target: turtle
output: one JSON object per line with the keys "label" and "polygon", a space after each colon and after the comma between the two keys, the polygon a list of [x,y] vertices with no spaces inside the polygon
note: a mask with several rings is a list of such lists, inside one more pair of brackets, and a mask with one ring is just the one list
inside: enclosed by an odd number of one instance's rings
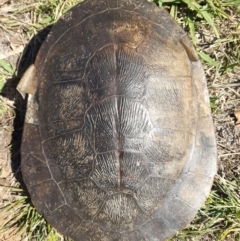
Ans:
{"label": "turtle", "polygon": [[206,79],[203,68],[196,52],[186,33],[169,14],[166,10],[146,0],[85,0],[66,12],[53,27],[41,47],[34,62],[25,73],[18,86],[19,91],[23,94],[28,94],[28,101],[21,147],[21,168],[23,179],[30,194],[32,202],[45,219],[63,235],[77,241],[94,241],[98,240],[111,241],[164,241],[189,224],[209,194],[217,168],[217,150]]}

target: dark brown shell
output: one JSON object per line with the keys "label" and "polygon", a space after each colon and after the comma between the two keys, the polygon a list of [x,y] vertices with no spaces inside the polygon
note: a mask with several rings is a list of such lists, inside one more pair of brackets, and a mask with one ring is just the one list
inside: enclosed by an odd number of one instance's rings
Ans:
{"label": "dark brown shell", "polygon": [[35,94],[29,96],[28,108],[22,143],[22,173],[33,202],[39,212],[61,233],[75,240],[98,240],[111,241],[115,240],[146,241],[165,240],[190,222],[209,193],[216,170],[216,146],[204,72],[196,53],[186,35],[166,11],[145,0],[87,0],[76,6],[62,17],[53,28],[42,46],[35,62],[34,77],[30,80],[38,84]]}

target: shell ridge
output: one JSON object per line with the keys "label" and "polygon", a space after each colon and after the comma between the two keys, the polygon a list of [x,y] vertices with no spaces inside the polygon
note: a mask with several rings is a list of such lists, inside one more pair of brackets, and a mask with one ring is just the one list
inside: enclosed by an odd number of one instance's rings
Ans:
{"label": "shell ridge", "polygon": [[54,209],[50,211],[49,215],[50,214],[51,214],[56,211],[60,209],[61,207],[66,206],[70,206],[66,203],[64,203]]}
{"label": "shell ridge", "polygon": [[72,182],[73,180],[73,182],[76,181],[82,181],[90,178],[88,177],[85,177],[81,178],[76,178],[70,179],[63,181],[58,182],[59,185],[67,183],[70,181]]}
{"label": "shell ridge", "polygon": [[[106,190],[106,195],[104,199],[105,200],[103,200],[101,205],[98,209],[94,216],[93,216],[91,220],[92,222],[97,224],[97,222],[94,222],[95,219],[103,209],[105,205],[107,200],[108,200],[110,195],[107,193],[107,192]],[[104,188],[99,187],[102,189]],[[97,183],[96,185],[98,186]]]}
{"label": "shell ridge", "polygon": [[29,185],[30,188],[31,186],[31,188],[35,186],[38,186],[40,184],[51,181],[55,181],[54,180],[53,178],[48,178],[50,179],[46,179],[40,182],[36,183],[32,185]]}
{"label": "shell ridge", "polygon": [[142,2],[137,5],[133,10],[133,12],[136,8],[137,9],[143,4],[144,0],[142,0]]}

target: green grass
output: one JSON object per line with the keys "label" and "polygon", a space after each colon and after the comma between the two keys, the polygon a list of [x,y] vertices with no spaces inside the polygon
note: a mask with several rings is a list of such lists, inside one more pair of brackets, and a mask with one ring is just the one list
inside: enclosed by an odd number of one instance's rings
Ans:
{"label": "green grass", "polygon": [[61,241],[61,235],[57,233],[57,231],[49,225],[42,215],[40,215],[32,204],[30,200],[29,196],[25,188],[6,187],[11,192],[11,196],[15,199],[0,210],[11,214],[7,219],[0,230],[0,232],[6,232],[14,227],[15,233],[17,237],[21,238],[21,235],[27,236],[28,240],[43,241]]}
{"label": "green grass", "polygon": [[[239,11],[240,0],[155,0],[155,3],[169,10],[170,14],[177,20],[179,24],[187,30],[195,47],[207,70],[213,69],[220,74],[233,71],[236,66],[239,66],[240,60],[240,39],[239,41],[240,28],[233,31],[227,36],[223,36],[216,22],[231,18],[231,11]],[[230,177],[228,181],[219,176],[216,177],[213,190],[208,198],[206,202],[193,221],[187,228],[181,231],[170,240],[187,240],[191,238],[195,240],[199,240],[207,235],[212,235],[213,240],[220,241],[231,235],[232,240],[240,240],[240,192],[239,194],[240,179],[239,175]],[[15,188],[11,187],[7,187],[10,191],[14,201],[8,203],[0,211],[10,214],[0,232],[5,232],[13,227],[16,233],[19,237],[23,235],[27,236],[29,240],[44,241],[56,241],[64,239],[61,235],[57,233],[36,210],[33,206],[25,189],[20,187]],[[75,0],[46,0],[42,1],[32,0],[25,4],[20,2],[11,14],[1,21],[1,26],[10,31],[16,31],[20,28],[25,35],[30,38],[39,31],[48,26],[55,23],[59,18],[63,14],[79,1]],[[207,53],[203,47],[199,46],[196,36],[198,29],[206,26],[213,35],[212,47],[225,46],[224,52],[220,51],[216,53]],[[0,92],[9,77],[15,72],[15,67],[5,59],[0,59]],[[214,96],[210,100],[212,111],[214,111],[220,106],[218,102],[219,98]],[[29,16],[31,21],[26,23],[23,19],[25,15]],[[0,112],[2,107],[0,102]]]}
{"label": "green grass", "polygon": [[[240,184],[240,178],[232,181],[228,181],[218,176],[216,176],[214,188],[207,200],[205,204],[198,213],[192,223],[185,229],[181,231],[168,241],[181,240],[185,240],[188,238],[196,238],[193,240],[198,240],[205,235],[214,235],[216,241],[221,241],[225,239],[227,235],[231,234],[231,237],[235,240],[240,240],[240,192],[239,188]],[[43,241],[59,241],[63,237],[53,228],[47,223],[43,216],[39,214],[31,203],[28,193],[22,188],[17,188],[9,187],[14,200],[3,208],[2,211],[13,214],[9,216],[0,232],[3,232],[15,227],[15,231],[19,237],[24,233],[30,240]]]}
{"label": "green grass", "polygon": [[14,70],[13,69],[5,60],[1,59],[0,60],[0,66],[6,71],[11,74],[14,74]]}
{"label": "green grass", "polygon": [[[174,18],[178,21],[180,25],[184,26],[188,31],[191,38],[192,42],[196,49],[199,55],[203,62],[205,62],[211,66],[218,67],[219,63],[216,61],[209,55],[205,53],[200,49],[198,47],[196,37],[196,28],[202,25],[209,25],[212,29],[215,35],[216,39],[221,39],[219,31],[215,23],[215,19],[219,19],[220,21],[224,21],[231,16],[226,12],[229,7],[238,6],[240,5],[240,0],[198,0],[200,1],[194,0],[153,0],[158,5],[167,8],[172,16]],[[233,65],[228,67],[234,67]]]}
{"label": "green grass", "polygon": [[[186,240],[186,238],[194,237],[194,240],[198,240],[205,235],[214,235],[214,241],[221,241],[225,239],[227,235],[231,234],[232,240],[240,240],[240,192],[239,188],[240,184],[240,178],[232,181],[228,181],[224,179],[219,176],[216,176],[215,183],[213,190],[209,196],[205,204],[201,209],[191,224],[185,229],[179,232],[175,237],[181,240]],[[175,240],[174,238],[169,240]]]}

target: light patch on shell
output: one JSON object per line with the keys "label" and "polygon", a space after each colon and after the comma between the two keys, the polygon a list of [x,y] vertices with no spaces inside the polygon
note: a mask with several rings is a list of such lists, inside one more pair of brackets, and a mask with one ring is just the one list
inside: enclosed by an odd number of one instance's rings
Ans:
{"label": "light patch on shell", "polygon": [[27,123],[36,124],[38,125],[39,123],[37,112],[38,112],[38,104],[36,100],[35,95],[29,94],[28,97],[27,110],[25,118],[25,122]]}

